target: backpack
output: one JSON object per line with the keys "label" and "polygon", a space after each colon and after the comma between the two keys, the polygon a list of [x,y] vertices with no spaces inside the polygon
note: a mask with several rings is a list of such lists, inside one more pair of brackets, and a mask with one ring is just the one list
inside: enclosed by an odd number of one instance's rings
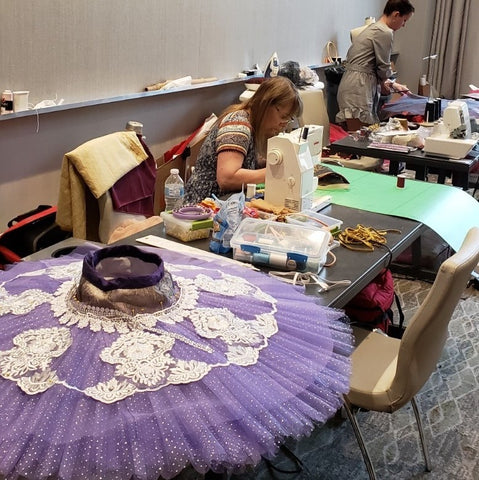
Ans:
{"label": "backpack", "polygon": [[[404,316],[402,310],[399,299],[394,290],[394,281],[390,269],[385,269],[349,302],[344,308],[345,312],[350,319],[352,324],[372,330],[377,328],[390,335],[399,338],[402,336]],[[400,318],[399,325],[394,325],[392,306],[395,300]]]}

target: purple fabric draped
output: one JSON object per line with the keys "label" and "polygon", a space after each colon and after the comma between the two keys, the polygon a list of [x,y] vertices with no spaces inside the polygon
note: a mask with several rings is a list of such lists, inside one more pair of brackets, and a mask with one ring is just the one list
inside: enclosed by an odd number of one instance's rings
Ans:
{"label": "purple fabric draped", "polygon": [[[103,403],[85,395],[85,388],[112,376],[116,366],[98,360],[101,351],[119,337],[119,332],[94,331],[79,324],[68,326],[72,341],[68,349],[52,361],[52,367],[62,381],[42,392],[30,395],[23,392],[15,382],[5,378],[5,354],[14,347],[13,338],[30,329],[58,327],[59,323],[49,302],[38,304],[28,313],[22,312],[21,304],[14,312],[0,309],[0,474],[11,480],[23,476],[29,479],[45,478],[51,475],[62,479],[143,479],[172,478],[190,464],[198,471],[236,471],[258,463],[262,456],[273,457],[284,439],[309,435],[316,422],[325,422],[342,405],[342,394],[348,391],[352,345],[352,333],[342,311],[317,305],[312,297],[304,295],[300,287],[293,287],[254,270],[219,260],[212,261],[161,249],[166,271],[179,272],[186,282],[204,275],[213,280],[221,278],[224,273],[254,285],[265,295],[252,298],[239,294],[227,296],[218,292],[205,290],[199,299],[202,308],[220,308],[233,312],[246,321],[253,318],[270,297],[275,298],[277,332],[268,337],[266,347],[260,350],[256,363],[246,366],[234,364],[212,369],[200,380],[137,393],[113,403]],[[74,252],[69,257],[33,262],[23,262],[0,274],[0,292],[4,304],[27,290],[39,289],[39,296],[59,295],[59,287],[72,277],[44,273],[79,264],[80,272],[82,256]],[[209,355],[215,360],[223,360],[223,353],[215,339],[210,340],[215,352],[209,354],[184,342],[177,341],[171,353],[182,358],[200,360]],[[188,325],[161,325],[187,338],[193,338]]]}
{"label": "purple fabric draped", "polygon": [[156,176],[156,164],[153,156],[143,139],[139,136],[140,141],[145,151],[148,155],[148,158],[117,181],[110,190],[110,193],[115,211],[126,213],[139,214],[149,217],[154,214],[153,208],[154,202],[154,192]]}
{"label": "purple fabric draped", "polygon": [[[417,115],[424,115],[427,101],[428,101],[428,97],[412,94],[408,94],[383,105],[381,112],[382,117],[386,119],[400,114]],[[479,102],[471,99],[460,99],[467,104],[470,118],[479,118]],[[442,99],[441,104],[442,112],[452,100]]]}

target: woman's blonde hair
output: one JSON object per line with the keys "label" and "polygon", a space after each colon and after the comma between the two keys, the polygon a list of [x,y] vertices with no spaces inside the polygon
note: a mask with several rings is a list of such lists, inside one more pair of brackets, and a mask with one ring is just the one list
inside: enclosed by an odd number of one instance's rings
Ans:
{"label": "woman's blonde hair", "polygon": [[264,119],[268,109],[271,106],[286,109],[285,114],[292,116],[301,116],[303,105],[298,91],[292,82],[287,77],[277,76],[263,81],[254,95],[242,103],[233,105],[226,109],[221,116],[220,122],[225,115],[234,111],[242,110],[246,110],[250,112],[250,121],[253,129],[253,133],[255,140],[255,146],[258,153],[263,156],[266,156],[267,151],[267,135],[264,129]]}

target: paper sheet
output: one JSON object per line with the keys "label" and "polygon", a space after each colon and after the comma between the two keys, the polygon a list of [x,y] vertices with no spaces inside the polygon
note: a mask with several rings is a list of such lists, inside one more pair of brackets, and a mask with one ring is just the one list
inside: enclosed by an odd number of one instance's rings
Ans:
{"label": "paper sheet", "polygon": [[408,218],[424,223],[442,237],[456,252],[461,245],[468,230],[474,226],[479,226],[479,202],[466,192],[458,188],[446,185],[432,183],[406,178],[405,187],[401,189],[396,186],[397,178],[393,176],[335,166],[329,166],[334,170],[346,177],[351,184],[349,190],[317,190],[315,196],[331,195],[333,203],[344,206],[356,208],[378,213]]}

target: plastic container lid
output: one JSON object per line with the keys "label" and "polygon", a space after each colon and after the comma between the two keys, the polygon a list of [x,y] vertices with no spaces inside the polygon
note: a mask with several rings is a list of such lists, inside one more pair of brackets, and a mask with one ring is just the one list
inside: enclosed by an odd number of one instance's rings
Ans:
{"label": "plastic container lid", "polygon": [[312,227],[250,218],[244,218],[233,235],[230,243],[233,248],[233,255],[235,259],[264,265],[277,269],[318,272],[323,264],[325,263],[331,237],[329,231]]}
{"label": "plastic container lid", "polygon": [[171,168],[173,169],[170,169],[170,173],[173,174],[179,174],[179,169],[175,168]]}

